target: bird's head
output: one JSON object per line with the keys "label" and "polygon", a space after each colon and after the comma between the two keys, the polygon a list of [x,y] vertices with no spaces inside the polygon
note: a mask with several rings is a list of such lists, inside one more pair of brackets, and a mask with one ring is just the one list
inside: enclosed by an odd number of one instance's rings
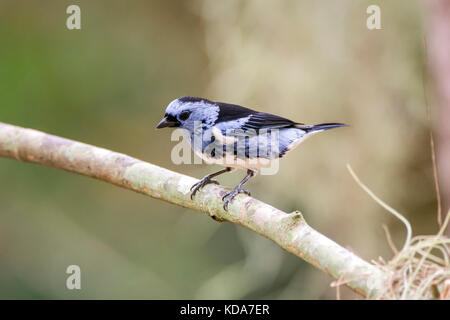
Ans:
{"label": "bird's head", "polygon": [[194,125],[200,125],[207,128],[213,126],[218,116],[219,108],[215,103],[203,98],[191,97],[182,97],[172,101],[167,107],[163,118],[159,123],[156,128],[173,127],[181,128],[193,132],[194,128]]}

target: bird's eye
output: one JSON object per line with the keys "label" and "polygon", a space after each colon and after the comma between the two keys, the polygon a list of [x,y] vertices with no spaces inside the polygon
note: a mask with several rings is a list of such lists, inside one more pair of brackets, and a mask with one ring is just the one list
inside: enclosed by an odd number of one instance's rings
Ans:
{"label": "bird's eye", "polygon": [[185,120],[189,117],[191,112],[189,111],[184,111],[180,113],[179,118],[179,119],[184,121]]}

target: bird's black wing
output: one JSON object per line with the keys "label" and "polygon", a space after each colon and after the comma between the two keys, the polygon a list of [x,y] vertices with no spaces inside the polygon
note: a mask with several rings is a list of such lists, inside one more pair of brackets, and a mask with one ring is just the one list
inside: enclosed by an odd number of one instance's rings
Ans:
{"label": "bird's black wing", "polygon": [[247,117],[250,115],[258,113],[258,112],[248,108],[239,105],[231,104],[220,102],[215,102],[213,103],[219,107],[219,112],[217,122],[225,122],[233,120],[238,120],[238,119]]}
{"label": "bird's black wing", "polygon": [[216,103],[219,107],[218,122],[223,122],[227,121],[236,120],[243,118],[249,117],[247,121],[243,125],[242,129],[246,130],[251,129],[257,130],[264,129],[271,129],[291,127],[302,123],[295,122],[291,120],[275,115],[267,113],[257,111],[237,105],[224,103]]}
{"label": "bird's black wing", "polygon": [[271,114],[260,112],[251,115],[248,121],[244,124],[243,128],[244,130],[253,129],[257,130],[264,129],[275,129],[291,127],[302,123],[295,122],[291,120],[278,116]]}

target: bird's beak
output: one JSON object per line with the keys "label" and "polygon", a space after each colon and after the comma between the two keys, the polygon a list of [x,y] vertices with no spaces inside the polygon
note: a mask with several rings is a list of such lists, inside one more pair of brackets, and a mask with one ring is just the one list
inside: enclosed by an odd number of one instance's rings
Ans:
{"label": "bird's beak", "polygon": [[181,124],[177,121],[171,120],[166,117],[164,117],[158,124],[156,127],[157,129],[161,128],[170,127],[177,127]]}

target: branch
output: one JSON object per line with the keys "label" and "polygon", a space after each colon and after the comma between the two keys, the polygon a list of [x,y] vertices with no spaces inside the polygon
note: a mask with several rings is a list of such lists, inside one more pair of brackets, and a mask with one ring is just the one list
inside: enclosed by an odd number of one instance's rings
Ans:
{"label": "branch", "polygon": [[303,259],[333,277],[340,280],[359,293],[368,297],[376,297],[381,293],[386,276],[379,268],[363,260],[313,229],[306,223],[300,212],[285,213],[260,201],[245,195],[239,195],[230,203],[228,212],[223,210],[221,197],[228,191],[223,187],[216,185],[208,185],[191,200],[190,195],[190,187],[198,180],[116,152],[32,130],[6,124],[0,123],[0,156],[38,164],[68,171],[91,177],[174,204],[202,212],[221,220],[228,221],[245,227],[273,241],[287,251]]}

